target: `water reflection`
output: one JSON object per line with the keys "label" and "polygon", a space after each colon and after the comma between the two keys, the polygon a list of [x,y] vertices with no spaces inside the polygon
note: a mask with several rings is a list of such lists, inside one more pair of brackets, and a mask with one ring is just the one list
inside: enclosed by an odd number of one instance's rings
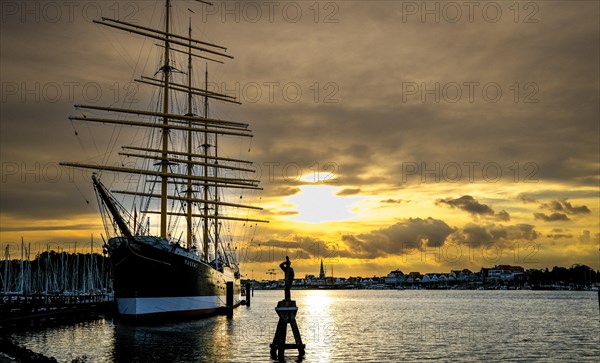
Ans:
{"label": "water reflection", "polygon": [[309,357],[318,357],[318,362],[329,362],[334,361],[333,356],[333,347],[335,347],[333,340],[338,334],[339,327],[334,320],[335,310],[336,309],[331,291],[325,290],[308,290],[302,295],[297,297],[299,309],[298,321],[303,341],[310,349],[310,353]]}
{"label": "water reflection", "polygon": [[312,314],[325,315],[329,315],[329,308],[331,304],[332,298],[327,290],[307,290],[304,295],[297,297],[297,304],[307,311]]}
{"label": "water reflection", "polygon": [[156,326],[136,326],[124,324],[116,324],[114,342],[111,360],[117,362],[181,361],[182,362],[203,361],[203,357],[212,357],[218,361],[225,360],[228,354],[227,348],[231,346],[230,338],[231,334],[226,333],[231,329],[231,322],[221,318],[213,318],[197,321]]}
{"label": "water reflection", "polygon": [[[587,292],[487,291],[358,291],[312,290],[291,292],[299,308],[297,320],[306,349],[305,363],[322,362],[366,362],[435,360],[445,362],[482,361],[562,361],[597,362],[599,332],[597,295]],[[62,362],[85,356],[88,362],[257,362],[271,363],[269,345],[273,339],[278,318],[274,308],[283,295],[281,291],[258,291],[250,307],[237,308],[231,321],[221,316],[190,322],[157,326],[130,326],[108,319],[52,328],[12,333],[11,338],[36,352],[53,356]],[[297,362],[297,352],[287,351],[286,362]],[[290,331],[287,340],[294,341]]]}

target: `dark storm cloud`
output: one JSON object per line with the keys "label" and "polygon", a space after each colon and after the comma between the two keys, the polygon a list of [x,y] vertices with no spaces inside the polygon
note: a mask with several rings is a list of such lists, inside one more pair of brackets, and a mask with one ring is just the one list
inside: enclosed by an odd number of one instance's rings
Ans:
{"label": "dark storm cloud", "polygon": [[484,204],[482,204],[473,197],[468,195],[463,196],[455,199],[451,198],[438,199],[435,203],[437,205],[442,205],[444,204],[449,206],[452,208],[457,208],[465,211],[469,213],[473,216],[489,216],[499,220],[507,221],[511,219],[507,212],[503,210],[497,213],[490,207]]}
{"label": "dark storm cloud", "polygon": [[438,247],[443,245],[447,237],[455,230],[441,220],[430,217],[426,219],[416,218],[411,218],[405,221],[397,223],[393,225],[366,233],[351,235],[343,235],[342,240],[347,247],[351,255],[357,258],[370,258],[381,257],[391,255],[399,255],[406,254],[415,249],[421,249],[427,247]]}

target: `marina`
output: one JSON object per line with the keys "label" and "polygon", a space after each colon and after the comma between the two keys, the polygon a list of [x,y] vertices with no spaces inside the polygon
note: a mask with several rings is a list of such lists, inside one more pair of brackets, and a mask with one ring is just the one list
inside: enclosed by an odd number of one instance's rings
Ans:
{"label": "marina", "polygon": [[87,320],[94,317],[111,314],[114,306],[114,296],[109,270],[109,261],[106,256],[94,253],[94,243],[91,237],[88,253],[77,253],[76,243],[69,252],[47,245],[43,251],[37,246],[34,256],[31,244],[20,243],[19,251],[13,251],[12,258],[10,244],[4,247],[4,259],[0,261],[0,329],[5,330],[14,326],[29,325],[45,325],[64,320],[71,321]]}
{"label": "marina", "polygon": [[600,1],[492,1],[459,3],[444,1],[305,1],[185,0],[79,1],[3,0],[0,5],[0,363],[191,362],[226,363],[483,362],[598,363],[600,355],[600,220],[599,187]]}

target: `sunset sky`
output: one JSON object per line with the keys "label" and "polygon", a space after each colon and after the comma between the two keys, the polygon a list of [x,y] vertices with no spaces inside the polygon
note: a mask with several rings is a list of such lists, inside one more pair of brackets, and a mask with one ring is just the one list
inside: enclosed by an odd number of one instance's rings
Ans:
{"label": "sunset sky", "polygon": [[[248,226],[236,243],[244,275],[261,280],[289,254],[298,277],[318,273],[320,259],[335,276],[381,276],[392,270],[434,272],[508,264],[537,268],[584,264],[600,270],[600,58],[600,3],[596,1],[459,2],[365,1],[216,2],[212,8],[192,1],[174,1],[175,32],[186,35],[188,16],[192,14],[194,37],[226,46],[235,59],[221,66],[208,64],[213,90],[236,95],[244,105],[213,104],[210,112],[214,117],[251,123],[254,139],[239,146],[238,155],[254,160],[264,191],[247,196],[265,210],[253,215],[271,223]],[[147,26],[162,27],[163,1],[2,1],[1,8],[0,239],[3,255],[8,244],[12,257],[18,257],[21,237],[35,249],[89,245],[91,233],[98,242],[103,229],[89,175],[59,167],[59,161],[90,161],[107,150],[102,138],[112,134],[99,126],[69,121],[75,103],[147,109],[151,94],[146,87],[132,82],[141,75],[152,76],[158,69],[160,49],[150,40],[91,23],[101,15]]]}

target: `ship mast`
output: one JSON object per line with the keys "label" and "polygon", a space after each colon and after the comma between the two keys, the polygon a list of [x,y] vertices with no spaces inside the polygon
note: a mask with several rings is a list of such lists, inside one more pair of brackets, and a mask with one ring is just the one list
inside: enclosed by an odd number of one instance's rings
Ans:
{"label": "ship mast", "polygon": [[164,77],[163,96],[163,124],[165,127],[162,131],[162,150],[161,171],[163,174],[161,178],[160,225],[160,238],[167,239],[167,219],[168,185],[168,177],[164,174],[168,173],[168,163],[169,130],[167,127],[169,123],[167,115],[169,112],[169,89],[170,67],[170,56],[169,52],[170,48],[169,36],[170,26],[169,22],[170,16],[170,0],[166,0],[165,25],[164,54],[164,64],[162,68]]}
{"label": "ship mast", "polygon": [[[188,50],[188,111],[186,116],[194,116],[192,109],[192,42],[192,38],[191,17],[190,15],[188,33],[188,37],[190,38]],[[192,204],[191,200],[192,196],[192,179],[187,179],[187,190],[186,194],[188,199],[186,203],[186,210],[187,214],[186,218],[187,226],[187,248],[189,249],[192,245],[193,224],[192,219]],[[192,155],[192,131],[190,130],[187,135],[187,162],[188,160],[187,169],[187,173],[190,178],[193,172]],[[192,127],[191,119],[188,122],[188,127]]]}
{"label": "ship mast", "polygon": [[[209,238],[209,219],[204,217],[203,222],[203,236],[204,254],[204,258],[207,262],[209,258],[208,252]],[[204,155],[204,168],[203,166],[205,180],[208,177],[208,149],[210,145],[208,139],[208,134],[205,130],[204,135],[204,141],[203,145]],[[208,202],[209,187],[208,183],[205,181],[203,186],[204,196],[204,200]],[[208,98],[206,95],[204,98],[204,117],[208,119]],[[208,75],[207,64],[205,67],[205,91],[209,90],[208,89]],[[205,201],[203,214],[208,217],[208,203]],[[205,128],[206,131],[206,125]]]}
{"label": "ship mast", "polygon": [[[122,156],[156,161],[155,166],[129,167],[103,164],[67,162],[60,162],[61,166],[139,175],[151,183],[160,184],[160,192],[122,191],[110,190],[102,185],[99,178],[92,178],[99,197],[108,207],[108,211],[123,236],[130,240],[135,238],[135,217],[132,229],[121,214],[124,209],[118,207],[112,193],[138,196],[160,200],[160,210],[153,210],[147,206],[140,213],[160,215],[160,238],[169,240],[169,218],[174,217],[184,217],[187,223],[187,248],[193,247],[194,242],[199,242],[194,236],[194,220],[200,218],[203,229],[203,259],[210,262],[209,249],[210,240],[213,239],[215,247],[215,259],[218,260],[220,221],[227,220],[253,222],[269,222],[263,220],[237,217],[221,212],[229,208],[262,209],[248,205],[220,201],[219,188],[234,188],[254,190],[263,190],[258,186],[259,180],[242,177],[234,177],[221,173],[221,169],[251,172],[256,170],[240,167],[240,163],[252,165],[249,161],[219,156],[217,149],[218,135],[242,137],[253,137],[247,123],[209,118],[209,99],[241,105],[233,96],[208,90],[208,71],[206,66],[204,87],[192,87],[193,66],[191,56],[214,62],[223,63],[220,59],[204,57],[205,53],[222,58],[233,59],[225,47],[210,43],[192,39],[191,18],[187,37],[171,33],[172,0],[165,0],[165,10],[164,29],[160,30],[105,17],[92,21],[98,24],[160,41],[159,45],[164,51],[164,58],[159,70],[163,77],[142,77],[134,81],[154,86],[162,91],[162,111],[77,104],[74,108],[85,114],[69,116],[70,121],[76,121],[128,126],[160,131],[158,145],[150,147],[123,146]],[[188,81],[179,83],[172,79],[173,72],[171,52],[188,54]],[[184,93],[187,97],[187,111],[186,115],[170,113],[170,103],[171,91]],[[188,146],[182,150],[171,150],[170,139],[173,134],[182,135]],[[205,98],[203,115],[193,115],[193,95]],[[180,212],[168,209],[170,201],[179,201],[185,205]],[[170,187],[180,185],[188,189],[181,194],[175,193],[169,194]],[[194,151],[194,138],[202,137],[202,151]],[[171,170],[170,165],[186,164],[186,170],[177,171]],[[113,117],[99,116],[98,113],[120,115]],[[199,206],[194,213],[194,204]],[[216,148],[212,154],[210,147]]]}
{"label": "ship mast", "polygon": [[[214,235],[215,243],[214,241],[215,247],[215,259],[218,263],[218,255],[219,233],[220,224],[219,217],[219,205],[218,207],[219,199],[219,192],[218,187],[215,187],[215,197],[214,214],[215,232],[214,230],[215,237]],[[214,162],[214,175],[218,177],[218,134],[214,134],[215,146],[215,156],[216,158]]]}

